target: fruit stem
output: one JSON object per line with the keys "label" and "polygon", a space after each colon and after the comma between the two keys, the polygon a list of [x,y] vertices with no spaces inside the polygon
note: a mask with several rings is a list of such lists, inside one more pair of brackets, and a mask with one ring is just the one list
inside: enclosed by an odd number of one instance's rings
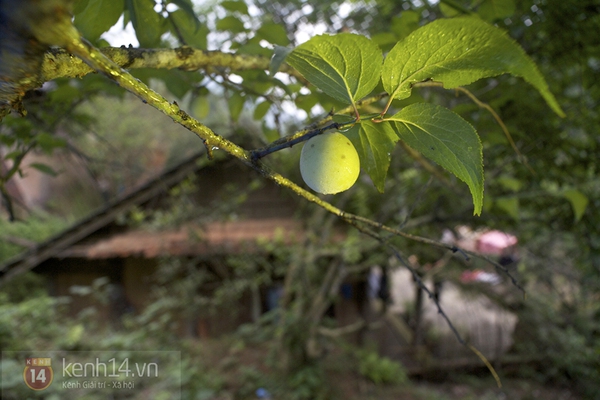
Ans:
{"label": "fruit stem", "polygon": [[355,121],[350,124],[341,124],[334,122],[326,126],[307,131],[302,136],[294,136],[291,138],[283,138],[283,140],[278,140],[263,148],[250,151],[250,156],[253,161],[256,161],[272,153],[286,148],[290,148],[295,145],[304,141],[306,141],[331,129],[339,131],[348,126],[354,125]]}

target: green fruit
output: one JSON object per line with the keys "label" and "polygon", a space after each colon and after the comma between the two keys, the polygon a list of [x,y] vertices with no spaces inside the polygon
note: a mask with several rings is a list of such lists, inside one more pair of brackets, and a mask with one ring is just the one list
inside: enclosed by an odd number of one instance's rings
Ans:
{"label": "green fruit", "polygon": [[334,132],[319,135],[309,139],[302,149],[300,160],[300,170],[303,179],[308,186],[315,191],[324,194],[335,194],[349,189],[357,180],[360,170],[360,163],[358,153],[350,140],[341,133]]}

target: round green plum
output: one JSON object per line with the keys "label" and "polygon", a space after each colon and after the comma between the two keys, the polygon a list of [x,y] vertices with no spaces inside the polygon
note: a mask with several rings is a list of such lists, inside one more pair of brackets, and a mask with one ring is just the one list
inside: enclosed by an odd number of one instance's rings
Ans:
{"label": "round green plum", "polygon": [[360,168],[359,156],[355,148],[348,138],[339,132],[332,132],[318,135],[307,141],[302,149],[300,160],[300,169],[303,180],[310,188],[319,193],[326,194],[335,194],[346,190],[353,186],[359,176]]}

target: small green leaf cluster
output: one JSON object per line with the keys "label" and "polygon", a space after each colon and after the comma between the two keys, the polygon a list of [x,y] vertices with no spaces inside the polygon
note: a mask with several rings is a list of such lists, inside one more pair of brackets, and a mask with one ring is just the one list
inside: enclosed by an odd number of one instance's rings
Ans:
{"label": "small green leaf cluster", "polygon": [[97,42],[102,34],[106,32],[118,22],[119,18],[123,16],[123,27],[131,22],[141,47],[152,48],[160,45],[162,35],[169,31],[185,44],[202,49],[206,49],[206,37],[208,30],[200,22],[196,14],[191,0],[172,0],[161,2],[161,10],[157,13],[155,0],[77,0],[74,6],[74,23],[85,38],[93,42]]}
{"label": "small green leaf cluster", "polygon": [[361,375],[371,380],[376,384],[386,384],[391,383],[400,384],[406,382],[408,378],[405,368],[399,363],[388,358],[379,356],[379,355],[376,351],[363,350],[358,353],[359,361],[359,371]]}
{"label": "small green leaf cluster", "polygon": [[[482,145],[476,130],[459,115],[441,106],[425,103],[412,104],[388,116],[393,101],[408,99],[415,84],[433,81],[448,89],[461,87],[482,79],[508,73],[523,79],[537,89],[553,111],[559,115],[563,113],[540,72],[521,47],[503,31],[475,17],[460,17],[434,21],[414,31],[395,45],[384,58],[381,49],[374,41],[362,35],[347,33],[317,36],[297,47],[287,57],[287,62],[320,90],[340,102],[351,105],[354,111],[354,120],[345,134],[357,149],[361,164],[379,191],[383,192],[392,151],[399,140],[441,166],[466,183],[470,189],[474,205],[474,214],[480,214],[483,206],[483,193],[484,185]],[[361,115],[359,101],[373,92],[380,83],[388,96],[388,101],[380,114]]]}
{"label": "small green leaf cluster", "polygon": [[3,219],[0,222],[0,262],[4,262],[23,251],[23,247],[6,239],[16,238],[23,242],[40,243],[64,229],[72,222],[70,220],[66,220],[61,216],[53,216],[49,214],[43,214],[39,213],[34,215],[25,221],[10,222]]}

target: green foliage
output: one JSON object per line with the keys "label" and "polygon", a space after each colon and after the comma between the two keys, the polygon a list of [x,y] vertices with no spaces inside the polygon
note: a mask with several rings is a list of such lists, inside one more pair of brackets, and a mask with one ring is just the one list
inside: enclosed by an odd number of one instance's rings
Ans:
{"label": "green foliage", "polygon": [[222,7],[229,11],[233,12],[237,12],[243,14],[248,14],[248,8],[247,4],[243,1],[239,0],[226,0],[219,3],[221,7]]}
{"label": "green foliage", "polygon": [[[182,43],[199,49],[207,49],[207,42],[208,28],[204,25],[200,25],[194,13],[190,13],[182,9],[169,13],[169,21],[172,27],[171,32],[177,36]],[[185,94],[189,89],[189,87],[185,87]]]}
{"label": "green foliage", "polygon": [[265,40],[272,44],[281,46],[285,46],[289,45],[289,40],[287,36],[287,33],[282,25],[273,23],[265,22],[257,31],[257,37]]}
{"label": "green foliage", "polygon": [[470,187],[474,205],[474,214],[481,214],[483,203],[483,163],[482,144],[475,130],[469,123],[453,112],[443,107],[424,103],[418,103],[406,107],[385,121],[391,121],[400,139],[465,182]]}
{"label": "green foliage", "polygon": [[[531,299],[528,309],[522,314],[520,323],[527,326],[527,332],[521,332],[520,340],[516,344],[518,350],[524,354],[536,355],[546,367],[537,372],[536,378],[562,384],[571,384],[578,388],[579,392],[591,399],[597,399],[597,383],[600,379],[600,362],[598,357],[600,349],[600,338],[597,333],[600,327],[597,321],[599,309],[597,304],[589,304],[578,310],[573,310],[567,315],[560,307],[571,308],[564,302],[557,307],[556,293],[553,298],[546,295],[538,295]],[[533,373],[524,366],[523,373],[528,374]]]}
{"label": "green foliage", "polygon": [[363,350],[358,352],[359,364],[359,371],[361,375],[377,384],[400,384],[405,383],[408,379],[406,370],[401,364],[388,358],[380,356],[377,352],[370,350]]}
{"label": "green foliage", "polygon": [[323,372],[318,365],[308,365],[294,372],[289,379],[289,385],[291,390],[288,397],[292,400],[319,400],[329,398],[326,388]]}
{"label": "green foliage", "polygon": [[561,195],[567,199],[571,204],[574,214],[574,221],[576,222],[580,220],[584,214],[589,203],[588,197],[580,191],[576,189],[569,189],[562,192]]}
{"label": "green foliage", "polygon": [[[453,112],[440,107],[423,105],[404,108],[391,117],[384,117],[393,100],[409,98],[413,84],[430,80],[442,83],[445,88],[453,88],[472,83],[480,79],[507,73],[522,77],[538,90],[557,114],[564,115],[536,66],[517,43],[508,38],[504,32],[472,16],[433,22],[413,32],[405,39],[398,42],[387,55],[381,68],[379,64],[380,50],[374,42],[364,37],[348,34],[315,37],[295,49],[287,57],[288,62],[308,80],[328,95],[352,105],[356,113],[356,122],[361,125],[347,133],[358,150],[362,164],[378,189],[382,193],[390,161],[391,151],[399,138],[467,183],[472,194],[475,214],[481,214],[483,203],[483,170],[482,145],[473,127]],[[356,102],[373,90],[381,78],[384,88],[391,98],[380,117],[361,116],[363,120],[393,121],[398,137],[384,123],[374,124],[362,121],[356,108]]]}
{"label": "green foliage", "polygon": [[39,213],[22,221],[10,222],[0,218],[0,263],[5,261],[15,256],[24,250],[24,246],[16,243],[28,242],[33,245],[44,241],[69,226],[72,221],[61,216],[54,216],[50,214]]}
{"label": "green foliage", "polygon": [[127,95],[123,100],[105,96],[97,96],[79,105],[77,110],[82,113],[93,115],[96,122],[91,132],[72,137],[69,141],[88,156],[87,168],[92,173],[96,180],[104,182],[105,195],[114,196],[137,185],[163,168],[166,161],[170,166],[189,156],[197,150],[194,145],[198,143],[195,137],[188,135],[186,130],[173,124],[170,120],[157,113],[153,113],[143,103],[135,101]]}
{"label": "green foliage", "polygon": [[476,2],[453,1],[443,1],[440,5],[440,11],[447,17],[455,17],[462,14],[472,12],[476,12],[479,17],[488,22],[493,22],[510,17],[514,14],[516,8],[515,4],[515,0],[485,0],[475,3]]}
{"label": "green foliage", "polygon": [[[49,297],[46,293],[41,293],[37,290],[32,292],[30,296],[25,299],[15,299],[20,301],[12,303],[7,292],[0,293],[0,345],[4,351],[24,351],[37,348],[45,348],[45,346],[62,346],[69,345],[68,334],[73,325],[69,323],[59,324],[60,314],[64,310],[68,300],[64,298]],[[21,284],[27,282],[21,280]]]}
{"label": "green foliage", "polygon": [[366,37],[353,34],[340,34],[333,36],[318,36],[297,47],[287,56],[287,62],[304,75],[304,77],[327,94],[340,101],[352,104],[369,94],[375,87],[380,80],[382,54],[378,46]]}
{"label": "green foliage", "polygon": [[[177,38],[185,44],[204,49],[206,45],[207,28],[201,25],[190,0],[176,0],[161,2],[162,12],[155,11],[156,2],[152,0],[119,0],[115,1],[95,0],[77,0],[74,6],[74,23],[85,38],[93,42],[97,42],[102,34],[114,26],[123,14],[126,18],[125,23],[130,20],[135,30],[136,36],[141,46],[149,48],[156,47],[160,44],[162,34],[170,30]],[[165,12],[168,4],[177,6],[173,11]]]}
{"label": "green foliage", "polygon": [[398,43],[388,54],[384,63],[382,79],[384,88],[393,98],[402,99],[409,96],[414,83],[430,79],[444,84],[445,89],[467,85],[480,79],[507,73],[522,77],[539,91],[557,115],[565,116],[544,79],[533,62],[516,42],[511,39],[502,31],[475,18],[469,17],[437,20],[417,30],[404,40]]}
{"label": "green foliage", "polygon": [[156,47],[159,43],[161,33],[161,29],[158,29],[161,23],[161,18],[154,10],[155,2],[152,0],[126,0],[127,8],[129,11],[129,16],[136,32],[137,37],[141,47],[151,48]]}
{"label": "green foliage", "polygon": [[391,154],[399,138],[392,128],[391,124],[384,122],[376,123],[366,120],[352,127],[346,134],[354,145],[358,152],[362,168],[364,168],[371,178],[375,186],[380,192],[384,192],[385,182],[391,158]]}
{"label": "green foliage", "polygon": [[[159,399],[180,389],[178,376],[182,374],[182,398],[196,398],[197,393],[216,387],[215,382],[210,383],[202,378],[202,366],[191,352],[186,350],[182,342],[165,323],[156,330],[162,333],[161,338],[152,330],[159,321],[155,321],[151,324],[144,323],[143,315],[125,322],[126,328],[120,331],[112,330],[106,324],[101,328],[89,320],[89,315],[97,311],[91,308],[76,318],[68,317],[68,306],[72,299],[51,297],[40,287],[41,278],[29,274],[26,279],[18,279],[11,282],[13,288],[2,288],[0,295],[0,346],[3,351],[63,351],[110,352],[121,351],[127,354],[132,363],[139,361],[135,351],[153,351],[155,355],[153,361],[159,363],[161,370],[161,379],[142,383],[147,385],[144,390],[144,395]],[[19,379],[14,381],[1,381],[0,386],[5,398],[15,399],[30,398],[32,392]],[[3,357],[1,367],[6,376],[22,377],[23,369],[22,359],[13,360],[8,352]],[[172,359],[158,359],[162,355],[156,353],[157,348],[182,349],[182,367]],[[101,393],[87,392],[85,397],[92,400],[101,399],[118,394],[120,390],[108,387]],[[43,393],[50,398],[56,398],[57,386],[51,386]],[[28,292],[26,298],[13,297],[12,294]],[[200,375],[200,378],[184,373],[191,370]]]}
{"label": "green foliage", "polygon": [[123,12],[125,2],[122,0],[103,0],[99,1],[87,1],[87,7],[82,7],[83,1],[78,1],[79,9],[75,9],[74,24],[85,37],[92,41],[98,40],[102,34],[110,29],[117,21]]}
{"label": "green foliage", "polygon": [[478,10],[478,14],[484,19],[492,22],[501,19],[509,17],[513,15],[515,11],[515,0],[487,0],[482,2]]}

